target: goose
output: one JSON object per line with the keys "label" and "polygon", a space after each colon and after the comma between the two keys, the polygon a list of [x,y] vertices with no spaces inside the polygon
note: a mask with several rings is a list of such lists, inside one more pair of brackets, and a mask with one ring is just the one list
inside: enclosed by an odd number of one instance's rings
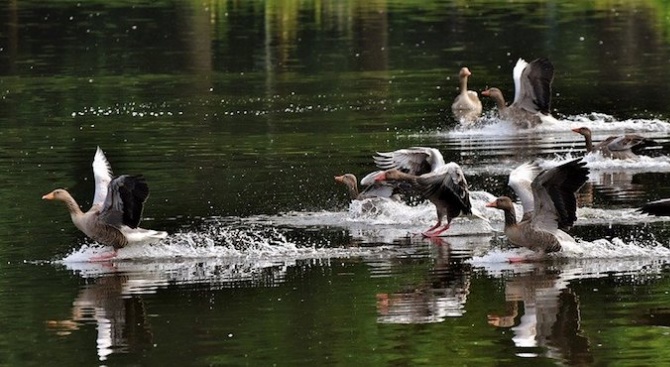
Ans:
{"label": "goose", "polygon": [[513,71],[513,77],[515,85],[515,93],[514,100],[508,107],[500,89],[494,87],[482,91],[482,95],[492,98],[498,107],[499,118],[513,122],[517,126],[523,128],[531,128],[537,126],[545,120],[550,119],[551,87],[554,75],[554,67],[550,60],[543,57],[528,63],[520,57]]}
{"label": "goose", "polygon": [[396,201],[400,201],[401,197],[407,190],[406,185],[400,185],[400,183],[386,182],[376,182],[375,177],[382,171],[375,171],[365,176],[361,181],[361,185],[366,187],[361,191],[359,191],[357,180],[357,178],[354,174],[348,173],[334,177],[335,181],[345,185],[349,192],[351,200],[363,200],[371,198],[387,198]]}
{"label": "goose", "polygon": [[645,204],[638,209],[639,212],[651,215],[660,216],[670,216],[670,199],[661,199],[655,201],[649,202]]}
{"label": "goose", "polygon": [[[396,181],[407,182],[421,193],[421,195],[435,205],[437,214],[437,223],[421,234],[427,237],[433,237],[438,236],[449,229],[452,219],[461,215],[473,215],[469,194],[468,185],[461,167],[453,162],[445,163],[442,155],[436,148],[414,147],[407,149],[403,149],[392,152],[380,153],[374,158],[378,167],[385,170],[376,176],[375,180],[379,182],[388,181]],[[447,223],[443,225],[442,220],[446,215]]]}
{"label": "goose", "polygon": [[64,202],[76,227],[90,238],[104,245],[112,246],[114,250],[110,255],[97,258],[91,260],[105,260],[116,256],[118,249],[134,243],[151,243],[167,237],[167,232],[144,229],[139,227],[144,204],[149,194],[149,189],[145,178],[141,175],[123,175],[112,178],[111,167],[102,150],[97,147],[92,166],[95,180],[95,191],[91,208],[86,212],[82,211],[76,201],[66,189],[56,189],[42,197],[43,200],[54,200]]}
{"label": "goose", "polygon": [[460,92],[456,97],[451,107],[453,115],[460,121],[467,122],[473,122],[482,114],[482,104],[476,91],[468,90],[467,85],[468,77],[472,75],[468,67],[462,67],[459,73],[459,84]]}
{"label": "goose", "polygon": [[[546,253],[560,251],[564,242],[575,242],[573,238],[565,232],[573,225],[577,218],[576,213],[577,204],[576,193],[583,184],[587,181],[589,172],[585,162],[579,158],[547,170],[542,170],[536,162],[525,163],[511,172],[508,183],[520,198],[524,212],[521,221],[517,222],[514,204],[509,197],[501,196],[486,206],[503,210],[505,220],[504,231],[510,243],[519,247],[526,247],[536,252],[535,256],[530,256],[528,260],[542,259]],[[510,261],[522,261],[525,259],[510,259]]]}
{"label": "goose", "polygon": [[585,137],[586,153],[598,152],[604,157],[615,159],[634,159],[638,158],[638,153],[647,148],[660,145],[656,141],[636,134],[627,134],[620,136],[610,136],[601,142],[594,146],[592,140],[592,131],[586,127],[580,127],[571,130]]}

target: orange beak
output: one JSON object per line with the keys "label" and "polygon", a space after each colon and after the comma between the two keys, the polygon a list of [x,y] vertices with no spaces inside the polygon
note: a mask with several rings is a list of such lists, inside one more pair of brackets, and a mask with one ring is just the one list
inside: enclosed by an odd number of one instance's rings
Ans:
{"label": "orange beak", "polygon": [[344,178],[344,176],[334,176],[334,178],[336,182],[341,182],[339,183],[343,182]]}
{"label": "orange beak", "polygon": [[53,193],[53,192],[47,194],[42,196],[42,199],[45,200],[54,200],[55,198],[54,194]]}
{"label": "orange beak", "polygon": [[497,208],[497,202],[495,201],[491,201],[493,202],[490,202],[485,205],[486,207]]}
{"label": "orange beak", "polygon": [[377,182],[380,181],[385,181],[386,179],[386,174],[385,172],[381,172],[377,176],[376,175],[374,180]]}
{"label": "orange beak", "polygon": [[573,128],[575,129],[572,129],[570,130],[576,133],[579,133],[579,128]]}

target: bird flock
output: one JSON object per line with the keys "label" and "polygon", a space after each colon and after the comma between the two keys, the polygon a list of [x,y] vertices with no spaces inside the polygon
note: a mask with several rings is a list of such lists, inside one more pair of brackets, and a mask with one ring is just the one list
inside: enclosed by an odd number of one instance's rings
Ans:
{"label": "bird flock", "polygon": [[[485,206],[504,211],[504,232],[510,245],[532,249],[533,255],[522,258],[510,258],[510,261],[531,261],[543,259],[547,253],[560,251],[568,245],[576,244],[574,238],[567,233],[577,219],[577,192],[588,181],[589,170],[582,158],[577,158],[550,169],[542,169],[537,162],[527,162],[514,169],[510,174],[508,183],[520,201],[523,209],[522,218],[517,218],[514,200],[503,195]],[[427,237],[439,236],[449,229],[453,219],[459,216],[482,216],[478,213],[474,214],[470,201],[468,185],[462,168],[455,162],[446,163],[441,153],[437,149],[425,147],[413,147],[389,152],[378,153],[374,158],[375,165],[384,171],[376,171],[368,175],[360,183],[367,186],[363,193],[374,193],[383,187],[387,192],[379,197],[393,197],[397,200],[409,192],[406,187],[400,190],[399,183],[409,184],[419,196],[431,202],[436,207],[437,223],[421,234]],[[495,87],[487,88],[481,94],[492,99],[496,104],[498,117],[513,124],[517,129],[530,129],[548,121],[557,121],[551,114],[551,87],[554,75],[554,66],[548,58],[539,58],[529,63],[520,58],[513,70],[515,90],[513,103],[507,105],[501,90]],[[636,134],[610,137],[594,146],[591,137],[591,130],[586,127],[571,130],[585,137],[585,154],[594,153],[610,159],[634,159],[646,148],[658,145],[655,141]],[[468,89],[467,82],[472,73],[466,66],[459,71],[459,92],[452,105],[452,111],[457,120],[466,124],[476,122],[482,114],[482,105],[477,92]],[[670,198],[645,204],[639,209],[642,213],[670,216]],[[363,199],[371,196],[358,196],[355,176],[348,174],[351,181],[336,180],[347,185],[352,193],[352,199]]]}
{"label": "bird flock", "polygon": [[[510,245],[532,249],[534,255],[521,259],[509,259],[524,261],[543,259],[546,253],[561,251],[567,244],[576,242],[567,232],[577,219],[577,192],[588,179],[589,170],[582,159],[578,158],[549,169],[542,169],[537,162],[526,162],[510,172],[508,183],[520,201],[524,214],[518,220],[513,198],[501,196],[485,206],[504,211],[504,232]],[[347,187],[352,200],[365,200],[378,197],[387,200],[406,201],[411,197],[427,200],[436,207],[436,223],[420,234],[427,237],[441,236],[449,229],[454,218],[462,216],[486,218],[472,207],[468,184],[463,170],[456,162],[446,162],[438,149],[427,147],[412,147],[388,152],[379,152],[372,158],[378,170],[367,174],[360,182],[364,189],[360,191],[356,176],[350,173],[335,176],[335,180]],[[151,244],[167,237],[167,232],[139,228],[144,205],[149,195],[149,187],[143,175],[123,175],[114,177],[109,163],[102,150],[98,147],[92,164],[95,182],[95,194],[90,210],[83,212],[73,197],[64,189],[57,189],[43,196],[43,200],[57,200],[65,204],[76,227],[95,242],[114,248],[111,253],[92,258],[91,261],[106,261],[114,258],[120,248],[133,244]],[[519,129],[531,129],[551,119],[551,86],[554,75],[554,65],[546,58],[539,58],[529,63],[520,58],[513,70],[515,90],[513,103],[507,105],[500,89],[493,87],[481,92],[496,102],[498,118],[511,122]],[[658,144],[654,141],[635,134],[612,136],[594,146],[589,128],[572,129],[585,137],[586,154],[597,153],[612,159],[633,159],[644,149]],[[464,66],[459,73],[459,92],[452,105],[452,113],[462,123],[473,123],[482,115],[482,105],[477,92],[468,90],[467,82],[472,73]],[[645,204],[639,211],[654,215],[670,215],[670,198]]]}

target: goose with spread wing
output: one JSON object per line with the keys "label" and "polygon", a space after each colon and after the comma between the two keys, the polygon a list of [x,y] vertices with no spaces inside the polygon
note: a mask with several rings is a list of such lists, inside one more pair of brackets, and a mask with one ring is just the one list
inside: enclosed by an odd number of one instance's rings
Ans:
{"label": "goose with spread wing", "polygon": [[123,175],[113,178],[111,167],[102,150],[98,146],[92,164],[95,182],[95,191],[92,206],[87,212],[83,212],[73,197],[64,189],[57,189],[43,196],[43,200],[55,200],[64,202],[76,227],[93,240],[105,245],[111,246],[115,249],[109,258],[114,257],[118,249],[134,243],[147,243],[154,242],[167,237],[167,232],[144,229],[139,227],[144,204],[149,194],[149,189],[145,178],[141,175]]}
{"label": "goose with spread wing", "polygon": [[476,91],[468,90],[467,81],[468,83],[468,77],[472,75],[468,67],[462,67],[459,73],[459,93],[456,97],[451,107],[452,108],[452,112],[457,119],[464,122],[473,122],[482,114],[482,104]]}
{"label": "goose with spread wing", "polygon": [[[473,215],[467,182],[460,166],[453,162],[445,163],[443,156],[437,149],[422,147],[407,148],[392,152],[378,153],[374,158],[378,167],[385,170],[377,175],[376,181],[398,181],[407,182],[420,192],[423,197],[435,205],[437,214],[437,223],[422,234],[428,237],[438,236],[449,228],[452,220],[459,215]],[[447,223],[443,225],[443,217],[447,217]]]}
{"label": "goose with spread wing", "polygon": [[503,209],[505,222],[504,231],[510,243],[517,246],[529,248],[537,253],[537,259],[541,259],[547,253],[561,250],[563,241],[575,242],[571,236],[565,232],[573,225],[577,218],[576,213],[577,204],[576,193],[579,189],[588,179],[589,169],[585,167],[586,163],[579,158],[547,170],[542,170],[536,162],[526,163],[516,168],[510,175],[509,184],[520,199],[524,211],[523,218],[518,223],[513,201],[508,197],[502,196],[487,204],[488,207]]}
{"label": "goose with spread wing", "polygon": [[653,140],[637,134],[627,134],[619,136],[610,136],[601,142],[594,146],[592,139],[592,131],[586,127],[579,127],[571,130],[585,137],[586,149],[587,153],[594,153],[598,152],[604,157],[615,159],[636,159],[641,151],[647,148],[660,145],[659,143]]}
{"label": "goose with spread wing", "polygon": [[502,91],[497,88],[492,88],[482,91],[482,95],[492,98],[496,103],[500,118],[515,123],[518,127],[527,128],[535,127],[546,119],[550,118],[551,90],[554,74],[554,67],[550,60],[543,57],[528,63],[520,57],[513,71],[513,76],[515,87],[515,94],[513,102],[507,107]]}

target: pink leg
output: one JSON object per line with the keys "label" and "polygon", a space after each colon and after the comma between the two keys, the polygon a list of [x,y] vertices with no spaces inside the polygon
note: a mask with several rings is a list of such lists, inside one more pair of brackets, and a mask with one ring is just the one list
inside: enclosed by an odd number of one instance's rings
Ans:
{"label": "pink leg", "polygon": [[117,256],[117,249],[112,250],[114,251],[108,253],[104,253],[100,255],[91,257],[88,262],[103,262],[111,260]]}
{"label": "pink leg", "polygon": [[438,221],[435,225],[426,230],[427,231],[422,232],[422,235],[426,237],[430,237],[431,236],[431,232],[437,228],[441,225],[441,221]]}
{"label": "pink leg", "polygon": [[446,224],[446,225],[439,229],[431,233],[431,236],[438,236],[450,228],[450,224]]}
{"label": "pink leg", "polygon": [[524,263],[539,262],[545,260],[545,253],[543,252],[538,252],[538,253],[531,255],[530,255],[523,257],[509,257],[508,260],[509,263]]}
{"label": "pink leg", "polygon": [[525,257],[509,257],[508,260],[509,263],[522,263],[527,262]]}

